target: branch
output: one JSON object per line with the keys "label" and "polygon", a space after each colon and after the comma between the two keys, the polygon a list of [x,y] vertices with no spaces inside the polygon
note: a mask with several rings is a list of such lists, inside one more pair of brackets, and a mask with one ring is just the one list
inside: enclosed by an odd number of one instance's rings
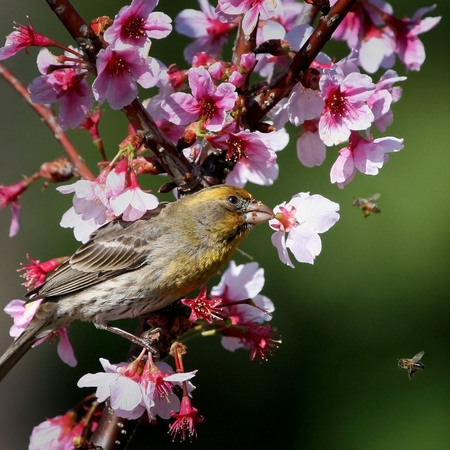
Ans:
{"label": "branch", "polygon": [[297,53],[288,68],[282,72],[272,81],[268,87],[261,92],[256,93],[248,102],[248,108],[247,123],[253,129],[280,100],[290,94],[296,83],[299,82],[302,76],[302,72],[308,68],[331,37],[333,33],[357,0],[339,0],[327,15],[322,17],[311,36]]}
{"label": "branch", "polygon": [[29,92],[26,88],[4,65],[0,63],[0,75],[7,81],[37,113],[52,132],[55,138],[63,148],[74,167],[77,174],[81,177],[87,179],[93,179],[94,175],[81,158],[79,153],[73,145],[64,131],[60,126],[57,119],[54,114],[53,110],[49,107],[32,102]]}

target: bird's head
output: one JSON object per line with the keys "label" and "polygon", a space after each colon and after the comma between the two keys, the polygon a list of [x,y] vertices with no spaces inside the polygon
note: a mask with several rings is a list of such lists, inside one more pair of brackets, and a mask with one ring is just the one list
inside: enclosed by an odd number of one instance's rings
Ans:
{"label": "bird's head", "polygon": [[244,189],[238,187],[226,185],[219,185],[210,187],[182,199],[186,204],[199,224],[201,229],[207,234],[211,233],[212,237],[216,237],[236,245],[242,240],[253,226],[267,222],[274,217],[273,211],[268,207],[262,203],[256,200]]}

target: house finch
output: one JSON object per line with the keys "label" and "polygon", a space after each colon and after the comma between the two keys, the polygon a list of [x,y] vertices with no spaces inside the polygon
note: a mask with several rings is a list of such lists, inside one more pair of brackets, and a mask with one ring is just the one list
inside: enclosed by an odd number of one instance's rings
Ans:
{"label": "house finch", "polygon": [[230,260],[237,247],[253,226],[267,221],[273,217],[273,212],[265,205],[254,200],[246,190],[231,186],[221,185],[207,188],[171,203],[160,205],[157,209],[149,211],[140,219],[134,222],[126,222],[118,218],[97,230],[90,236],[90,240],[83,245],[49,277],[43,285],[30,292],[32,300],[43,299],[33,319],[21,335],[13,342],[0,359],[0,380],[35,342],[75,319],[92,322],[99,328],[108,329],[107,322],[112,320],[135,317],[158,310],[185,296],[194,289],[203,285],[224,265]]}

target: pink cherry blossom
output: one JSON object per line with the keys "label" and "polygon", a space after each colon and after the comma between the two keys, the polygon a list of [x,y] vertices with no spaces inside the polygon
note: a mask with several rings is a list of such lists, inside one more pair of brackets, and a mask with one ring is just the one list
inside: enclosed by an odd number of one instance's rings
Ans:
{"label": "pink cherry blossom", "polygon": [[229,184],[243,187],[247,181],[262,185],[271,185],[278,176],[278,166],[276,162],[277,157],[275,152],[284,148],[289,143],[289,137],[287,133],[284,129],[269,133],[261,133],[257,131],[238,130],[232,131],[236,128],[234,122],[224,128],[220,135],[212,136],[207,136],[207,140],[216,148],[226,150],[226,159],[237,162],[235,167],[227,177],[227,183]]}
{"label": "pink cherry blossom", "polygon": [[67,324],[52,333],[51,338],[52,340],[55,335],[59,337],[59,341],[57,347],[57,351],[58,355],[62,361],[71,367],[75,367],[78,363],[77,359],[76,359],[74,351],[69,339],[67,329]]}
{"label": "pink cherry blossom", "polygon": [[207,298],[207,289],[205,285],[200,291],[196,298],[192,299],[185,298],[181,299],[181,303],[185,305],[190,308],[191,312],[188,320],[192,322],[196,322],[200,320],[203,320],[208,323],[212,323],[216,319],[221,318],[220,307],[221,302],[222,304],[222,299],[217,297],[210,299]]}
{"label": "pink cherry blossom", "polygon": [[178,92],[174,93],[161,104],[162,109],[164,110],[169,121],[177,125],[187,125],[195,121],[201,121],[206,129],[210,131],[220,131],[225,122],[226,114],[234,107],[237,96],[236,89],[234,85],[230,83],[222,83],[216,88],[209,73],[203,66],[196,68],[191,68],[188,73],[189,84],[192,94]]}
{"label": "pink cherry blossom", "polygon": [[133,47],[113,48],[109,47],[100,51],[97,58],[97,70],[98,74],[92,85],[94,96],[99,103],[103,103],[107,100],[112,109],[120,109],[129,104],[137,97],[137,83],[146,88],[150,88],[157,84],[160,71],[160,65],[154,58],[148,57],[149,43],[146,46],[138,49]]}
{"label": "pink cherry blossom", "polygon": [[95,374],[85,374],[77,383],[78,387],[97,387],[96,395],[99,402],[102,402],[110,398],[110,405],[118,416],[124,418],[132,420],[141,417],[145,410],[145,407],[142,402],[142,390],[140,384],[138,383],[139,375],[135,372],[123,370],[130,366],[125,363],[117,364],[112,364],[104,358],[100,358],[100,362],[105,372],[99,372]]}
{"label": "pink cherry blossom", "polygon": [[[10,336],[16,339],[24,332],[36,313],[43,300],[39,299],[28,303],[21,300],[13,300],[8,303],[4,309],[5,312],[12,317],[14,322],[10,329]],[[73,349],[68,338],[66,327],[64,326],[34,343],[33,348],[45,341],[50,341],[59,336],[59,340],[57,348],[58,355],[60,356],[61,360],[70,366],[74,368],[77,364]]]}
{"label": "pink cherry blossom", "polygon": [[422,20],[422,16],[436,9],[436,5],[419,9],[411,18],[398,19],[393,16],[392,6],[381,0],[367,0],[356,4],[343,20],[333,36],[336,40],[346,40],[349,47],[358,51],[359,64],[369,73],[375,73],[380,67],[391,68],[395,62],[396,54],[409,70],[419,70],[425,59],[425,53],[423,44],[416,36],[435,27],[440,21],[441,17],[428,17]]}
{"label": "pink cherry blossom", "polygon": [[198,414],[198,410],[192,406],[192,401],[188,395],[183,395],[179,413],[172,412],[172,415],[175,419],[174,423],[170,425],[169,432],[173,437],[174,440],[178,436],[181,442],[196,436],[196,424],[203,421],[203,417]]}
{"label": "pink cherry blossom", "polygon": [[276,231],[272,236],[272,243],[277,248],[279,257],[281,261],[291,267],[294,267],[288,253],[288,249],[292,252],[297,261],[313,264],[316,256],[320,254],[321,250],[321,242],[319,234],[328,231],[339,219],[339,205],[318,194],[311,195],[308,193],[300,193],[293,196],[289,202],[284,202],[274,208],[275,218],[269,221],[269,225]]}
{"label": "pink cherry blossom", "polygon": [[[139,219],[149,210],[155,209],[159,203],[157,197],[152,194],[143,191],[139,186],[135,172],[132,169],[128,174],[129,179],[122,189],[117,192],[115,196],[112,196],[109,202],[112,211],[117,217],[122,215],[123,220],[128,221],[134,221]],[[110,177],[113,177],[117,172],[118,165],[113,172],[110,173],[107,178],[107,184]]]}
{"label": "pink cherry blossom", "polygon": [[34,427],[31,435],[28,450],[40,450],[44,449],[49,450],[74,450],[74,438],[82,435],[84,425],[82,422],[76,423],[76,414],[72,411],[68,411],[65,415],[47,419],[36,427]]}
{"label": "pink cherry blossom", "polygon": [[75,237],[83,242],[87,241],[91,233],[115,217],[109,212],[107,190],[104,177],[102,174],[94,180],[79,180],[71,184],[57,187],[56,189],[63,194],[75,193],[73,200],[73,207],[68,210],[63,216],[60,225],[65,228],[73,228]]}
{"label": "pink cherry blossom", "polygon": [[422,33],[426,32],[435,27],[440,21],[441,17],[428,17],[422,20],[423,15],[427,14],[435,9],[436,5],[421,8],[410,18],[398,19],[391,15],[386,15],[385,20],[387,25],[391,30],[395,37],[395,50],[398,56],[408,69],[416,71],[420,70],[421,66],[425,59],[425,52],[423,44],[417,36]]}
{"label": "pink cherry blossom", "polygon": [[6,208],[7,206],[11,206],[11,219],[9,233],[9,237],[13,237],[19,232],[20,228],[19,220],[20,218],[21,207],[18,201],[23,192],[28,188],[30,184],[35,179],[29,178],[20,181],[12,185],[0,185],[0,209]]}
{"label": "pink cherry blossom", "polygon": [[[258,357],[264,359],[278,346],[279,338],[274,333],[271,326],[263,323],[271,320],[274,305],[270,299],[260,294],[264,284],[264,270],[255,263],[250,263],[238,266],[231,260],[229,267],[222,276],[220,283],[211,290],[212,297],[222,298],[222,312],[232,324],[232,326],[221,326],[217,324],[218,329],[223,336],[221,342],[223,347],[230,351],[241,348],[250,350],[251,359]],[[253,305],[240,301],[248,299],[253,300]]]}
{"label": "pink cherry blossom", "polygon": [[238,265],[234,261],[230,261],[229,266],[223,274],[219,284],[211,288],[211,295],[217,298],[221,298],[224,304],[247,299],[252,299],[257,307],[246,304],[233,305],[228,307],[239,309],[241,317],[247,321],[252,320],[260,322],[271,321],[271,314],[274,310],[274,306],[271,300],[265,296],[260,294],[264,286],[265,280],[264,269],[260,267],[258,263],[254,262]]}
{"label": "pink cherry blossom", "polygon": [[57,43],[51,39],[45,36],[35,32],[30,22],[27,26],[18,24],[14,27],[15,29],[11,34],[7,36],[6,41],[4,46],[0,48],[0,60],[5,60],[18,53],[21,49],[25,49],[31,46],[39,46],[44,47],[53,45],[57,46]]}
{"label": "pink cherry blossom", "polygon": [[[146,411],[150,420],[154,420],[158,416],[165,419],[171,418],[171,411],[180,409],[180,401],[173,391],[174,384],[186,383],[195,376],[196,371],[174,374],[172,369],[167,363],[161,362],[154,363],[150,355],[144,364],[141,355],[138,359],[130,363],[111,364],[108,360],[100,358],[104,371],[93,374],[86,374],[78,382],[78,387],[97,387],[96,395],[99,403],[108,399],[117,416],[129,419],[137,419]],[[188,382],[187,387],[188,393],[195,388]]]}
{"label": "pink cherry blossom", "polygon": [[256,26],[259,18],[261,20],[267,20],[271,18],[275,15],[276,7],[277,3],[273,0],[219,0],[216,12],[220,20],[226,23],[231,21],[243,14],[242,24],[242,28],[245,34],[249,36]]}
{"label": "pink cherry blossom", "polygon": [[357,51],[357,57],[360,65],[367,73],[374,73],[381,67],[387,68],[392,66],[395,61],[395,44],[391,34],[385,26],[381,14],[392,14],[392,7],[383,1],[376,0],[372,2],[368,1],[362,2],[358,2],[346,16],[335,32],[333,38],[337,40],[345,40],[350,48]]}
{"label": "pink cherry blossom", "polygon": [[38,260],[34,260],[27,254],[26,256],[30,263],[18,269],[18,272],[25,272],[20,276],[26,280],[26,281],[22,284],[29,289],[37,288],[43,284],[48,274],[57,268],[66,258],[53,258],[50,260],[42,263]]}
{"label": "pink cherry blossom", "polygon": [[64,214],[60,223],[61,227],[73,228],[75,237],[83,243],[87,241],[91,233],[108,222],[120,216],[126,221],[133,221],[142,217],[147,210],[156,208],[159,202],[154,195],[144,191],[139,187],[136,175],[133,170],[129,170],[127,160],[123,159],[112,169],[108,165],[95,180],[79,180],[72,184],[58,187],[58,191],[64,194],[75,193],[73,200],[73,206]]}
{"label": "pink cherry blossom", "polygon": [[393,114],[391,106],[401,98],[402,91],[401,87],[392,85],[397,82],[406,80],[406,77],[398,76],[396,72],[392,70],[388,70],[380,78],[379,82],[377,82],[375,91],[369,98],[367,102],[374,115],[374,124],[380,131],[384,132],[388,126],[392,124],[393,120]]}
{"label": "pink cherry blossom", "polygon": [[387,153],[400,151],[403,147],[403,139],[391,137],[365,139],[356,132],[352,132],[348,146],[340,150],[338,158],[331,168],[330,177],[332,183],[337,183],[338,187],[342,188],[353,179],[357,170],[367,175],[377,175],[379,170],[388,159]]}
{"label": "pink cherry blossom", "polygon": [[296,126],[300,126],[306,120],[311,120],[319,118],[324,108],[324,100],[320,97],[320,93],[318,91],[308,88],[303,87],[299,82],[294,89],[292,94],[289,98],[286,105],[288,112],[289,121]]}
{"label": "pink cherry blossom", "polygon": [[374,119],[374,115],[365,101],[372,95],[375,90],[375,86],[369,76],[354,72],[350,73],[345,77],[339,68],[335,71],[325,71],[320,80],[320,88],[325,103],[325,107],[319,121],[319,133],[322,140],[327,146],[336,145],[347,140],[349,138],[351,130],[364,130],[370,127]]}
{"label": "pink cherry blossom", "polygon": [[238,25],[234,23],[224,23],[219,20],[214,9],[207,0],[198,0],[201,11],[190,9],[183,10],[177,16],[175,20],[177,32],[195,39],[195,41],[188,45],[184,51],[184,57],[190,64],[197,53],[203,52],[216,57],[220,52],[228,37],[229,32]]}
{"label": "pink cherry blossom", "polygon": [[49,104],[58,102],[59,106],[59,123],[63,129],[78,127],[88,112],[94,106],[94,101],[91,90],[85,79],[87,72],[79,69],[68,67],[58,68],[47,73],[51,67],[58,67],[60,64],[57,57],[44,48],[39,52],[37,60],[39,69],[42,75],[32,81],[28,87],[32,101],[41,104]]}
{"label": "pink cherry blossom", "polygon": [[114,20],[113,25],[108,28],[104,34],[105,41],[109,43],[112,48],[127,46],[144,47],[150,38],[161,39],[169,35],[172,29],[170,17],[163,13],[159,12],[152,12],[158,3],[158,0],[133,0],[131,4],[122,8],[116,16]]}
{"label": "pink cherry blossom", "polygon": [[[173,370],[167,363],[158,361],[154,363],[152,358],[149,356],[145,364],[139,380],[143,394],[143,404],[146,408],[147,414],[150,420],[154,420],[158,416],[164,419],[170,419],[172,410],[179,410],[180,406],[180,401],[178,397],[173,391],[174,384],[171,378],[173,374]],[[186,379],[192,378],[195,374],[190,374]]]}
{"label": "pink cherry blossom", "polygon": [[13,300],[8,303],[4,309],[5,313],[11,316],[14,322],[9,331],[11,337],[17,338],[23,333],[26,328],[33,318],[43,299],[38,300],[26,303],[25,301],[21,300]]}

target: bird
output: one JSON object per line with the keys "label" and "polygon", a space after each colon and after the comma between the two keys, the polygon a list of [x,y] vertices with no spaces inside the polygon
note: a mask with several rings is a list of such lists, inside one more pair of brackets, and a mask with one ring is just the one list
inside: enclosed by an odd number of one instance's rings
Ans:
{"label": "bird", "polygon": [[143,217],[133,222],[127,222],[118,217],[92,233],[88,241],[79,248],[58,268],[48,276],[44,284],[28,292],[31,301],[43,299],[32,320],[24,331],[10,346],[0,358],[0,381],[34,343],[74,320],[93,322],[96,327],[115,332],[119,329],[110,326],[108,322],[120,319],[138,317],[161,309],[182,298],[193,290],[202,286],[224,266],[229,262],[238,246],[254,226],[268,221],[275,216],[269,207],[253,198],[245,189],[228,185],[218,185],[205,188],[195,193],[167,203],[162,203],[154,210],[147,211]]}

